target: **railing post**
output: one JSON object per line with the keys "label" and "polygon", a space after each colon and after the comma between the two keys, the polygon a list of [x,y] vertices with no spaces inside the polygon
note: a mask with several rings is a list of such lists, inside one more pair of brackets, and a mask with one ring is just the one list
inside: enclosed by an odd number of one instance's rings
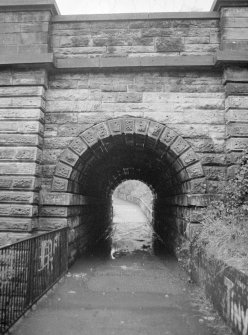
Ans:
{"label": "railing post", "polygon": [[26,303],[26,307],[28,307],[31,303],[33,299],[33,283],[34,277],[33,279],[34,274],[35,258],[35,253],[36,241],[29,241],[29,259],[28,264],[27,283],[27,292]]}

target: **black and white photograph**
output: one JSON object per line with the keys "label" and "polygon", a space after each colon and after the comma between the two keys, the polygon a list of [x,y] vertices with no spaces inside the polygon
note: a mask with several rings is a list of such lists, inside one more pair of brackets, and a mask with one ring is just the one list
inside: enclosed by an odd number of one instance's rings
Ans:
{"label": "black and white photograph", "polygon": [[248,0],[0,0],[0,335],[248,335]]}

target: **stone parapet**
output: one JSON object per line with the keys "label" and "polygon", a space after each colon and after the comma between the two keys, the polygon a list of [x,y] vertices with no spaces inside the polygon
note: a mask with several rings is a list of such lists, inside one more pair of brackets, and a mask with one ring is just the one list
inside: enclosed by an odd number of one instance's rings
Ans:
{"label": "stone parapet", "polygon": [[52,46],[56,58],[61,59],[80,57],[93,61],[96,56],[103,56],[103,61],[109,62],[107,58],[111,57],[134,58],[133,61],[141,57],[168,56],[207,55],[213,55],[219,46],[219,13],[165,13],[141,14],[137,14],[125,14],[88,16],[58,16],[53,18],[52,33]]}
{"label": "stone parapet", "polygon": [[[49,55],[45,55],[50,51],[50,26],[52,16],[59,13],[55,0],[47,0],[0,0],[0,55],[0,64],[16,64],[18,58],[19,63],[43,63],[50,61]],[[29,55],[26,54],[28,49]],[[42,56],[38,55],[40,54],[45,54]]]}
{"label": "stone parapet", "polygon": [[[149,20],[191,20],[200,19],[198,20],[207,19],[205,20],[212,19],[219,19],[220,14],[212,11],[213,12],[166,12],[132,13],[105,14],[97,14],[75,15],[57,15],[53,17],[53,22],[61,22],[59,23],[68,22],[84,22],[91,21],[89,22],[100,21],[119,21],[140,20],[144,21]],[[142,26],[142,22],[138,22],[140,23],[136,26]]]}
{"label": "stone parapet", "polygon": [[[216,0],[213,5],[212,8],[213,11],[219,11],[221,15],[220,17],[220,21],[221,41],[220,46],[221,50],[236,51],[248,51],[248,0],[239,0],[235,1],[231,0]],[[246,62],[247,60],[247,53],[246,55]]]}
{"label": "stone parapet", "polygon": [[52,15],[57,15],[61,14],[55,0],[0,0],[0,12],[18,12],[23,11],[21,12],[34,11],[47,11],[51,12]]}
{"label": "stone parapet", "polygon": [[219,11],[223,8],[240,7],[248,7],[248,1],[246,0],[215,0],[213,3],[212,8],[211,6],[211,11]]}

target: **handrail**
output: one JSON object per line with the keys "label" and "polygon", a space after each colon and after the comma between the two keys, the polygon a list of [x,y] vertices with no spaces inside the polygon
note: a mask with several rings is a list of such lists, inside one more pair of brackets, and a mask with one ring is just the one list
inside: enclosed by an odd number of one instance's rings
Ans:
{"label": "handrail", "polygon": [[[10,244],[5,244],[7,245],[0,246],[0,250],[7,248],[7,247],[12,246],[21,242],[23,242],[29,240],[34,239],[40,236],[47,235],[47,234],[52,232],[52,233],[60,231],[66,229],[64,228],[58,228],[58,229],[50,231],[47,231],[43,233],[38,233],[37,231],[37,234],[29,237],[24,238],[20,240]],[[1,262],[1,258],[0,260]]]}
{"label": "handrail", "polygon": [[68,228],[66,227],[34,236],[0,248],[0,334],[5,334],[16,321],[38,300],[67,272],[68,266]]}

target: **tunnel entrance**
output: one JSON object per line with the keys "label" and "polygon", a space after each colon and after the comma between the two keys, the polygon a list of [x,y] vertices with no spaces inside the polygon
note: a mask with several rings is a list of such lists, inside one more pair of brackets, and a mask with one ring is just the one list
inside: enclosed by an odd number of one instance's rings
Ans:
{"label": "tunnel entrance", "polygon": [[82,251],[93,248],[106,239],[106,233],[111,226],[112,218],[112,192],[121,182],[131,179],[142,181],[151,187],[156,194],[153,210],[153,224],[154,230],[164,241],[168,251],[172,251],[185,233],[187,226],[192,220],[193,214],[198,206],[202,206],[205,189],[205,179],[200,161],[187,141],[172,129],[163,124],[148,119],[131,117],[122,117],[97,124],[81,133],[62,154],[56,168],[53,180],[53,191],[71,194],[69,209],[68,225],[73,229],[72,240],[75,239],[76,249]]}
{"label": "tunnel entrance", "polygon": [[152,252],[152,247],[154,235],[153,222],[153,204],[155,195],[149,187],[142,182],[135,180],[129,180],[121,183],[114,191],[112,195],[113,217],[112,223],[111,246],[111,257],[115,258],[123,255],[141,251]]}

